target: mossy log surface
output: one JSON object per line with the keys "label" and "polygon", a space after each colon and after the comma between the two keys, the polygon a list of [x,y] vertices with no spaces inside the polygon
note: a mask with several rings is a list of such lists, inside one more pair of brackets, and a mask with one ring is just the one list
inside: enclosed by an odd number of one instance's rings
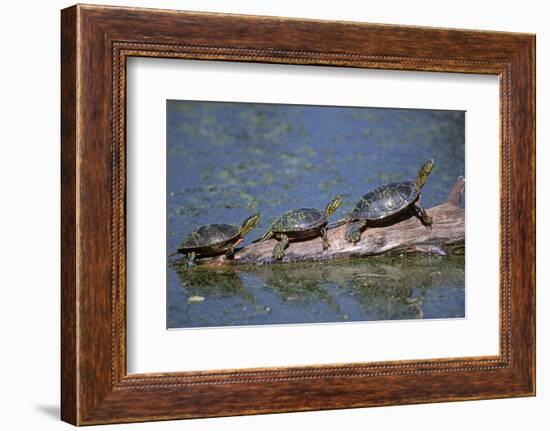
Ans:
{"label": "mossy log surface", "polygon": [[[330,249],[323,251],[321,237],[300,241],[291,241],[286,251],[282,261],[273,260],[272,253],[277,240],[273,239],[258,243],[254,243],[236,250],[235,257],[231,261],[223,255],[195,260],[197,264],[219,265],[266,264],[277,263],[319,261],[331,259],[379,255],[384,254],[421,253],[442,255],[463,252],[465,237],[465,210],[459,206],[464,191],[465,181],[463,177],[458,177],[445,202],[426,210],[433,220],[432,228],[425,227],[416,216],[410,216],[392,224],[373,227],[368,226],[362,234],[360,241],[354,245],[344,239],[347,224],[329,229],[328,234]],[[186,263],[185,257],[172,262],[177,265]]]}

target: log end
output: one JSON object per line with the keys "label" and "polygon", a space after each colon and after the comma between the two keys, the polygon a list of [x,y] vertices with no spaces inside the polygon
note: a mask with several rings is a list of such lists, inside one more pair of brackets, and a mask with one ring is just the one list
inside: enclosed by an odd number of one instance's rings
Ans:
{"label": "log end", "polygon": [[463,176],[459,176],[456,181],[447,198],[447,203],[457,206],[460,204],[465,188],[465,179]]}

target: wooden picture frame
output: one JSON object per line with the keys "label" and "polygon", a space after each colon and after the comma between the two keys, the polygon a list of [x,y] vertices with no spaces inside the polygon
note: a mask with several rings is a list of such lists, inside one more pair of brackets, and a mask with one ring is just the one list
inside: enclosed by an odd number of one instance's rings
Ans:
{"label": "wooden picture frame", "polygon": [[[78,5],[62,11],[61,41],[62,53],[62,185],[62,236],[61,417],[66,422],[81,425],[405,404],[525,396],[535,395],[535,35],[386,25]],[[327,65],[344,67],[491,74],[500,76],[501,195],[500,244],[500,355],[494,356],[237,370],[146,374],[126,374],[125,194],[126,188],[125,163],[125,64],[130,56],[312,65]]]}

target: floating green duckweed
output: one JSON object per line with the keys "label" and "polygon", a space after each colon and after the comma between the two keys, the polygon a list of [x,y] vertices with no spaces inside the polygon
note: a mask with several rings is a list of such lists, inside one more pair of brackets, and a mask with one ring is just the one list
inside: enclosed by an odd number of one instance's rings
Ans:
{"label": "floating green duckweed", "polygon": [[[464,113],[457,111],[323,107],[203,102],[169,101],[167,108],[167,243],[168,253],[172,252],[185,235],[201,224],[214,223],[240,224],[245,217],[256,211],[261,211],[261,223],[245,239],[244,246],[265,231],[271,222],[287,209],[305,207],[323,208],[333,196],[342,195],[345,201],[333,217],[334,221],[346,214],[363,194],[381,183],[415,178],[419,165],[432,156],[437,162],[422,195],[423,204],[427,208],[444,201],[457,176],[464,175]],[[464,317],[464,256],[444,258],[406,258],[392,257],[312,264],[263,266],[213,270],[198,266],[192,269],[168,267],[168,327],[185,327],[357,321],[370,320]],[[194,297],[203,297],[202,301],[188,300]]]}

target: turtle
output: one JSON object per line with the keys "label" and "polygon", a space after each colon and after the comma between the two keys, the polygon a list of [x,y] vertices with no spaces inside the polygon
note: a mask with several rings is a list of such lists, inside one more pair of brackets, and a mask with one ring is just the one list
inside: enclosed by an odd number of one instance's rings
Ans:
{"label": "turtle", "polygon": [[342,198],[338,195],[328,203],[324,211],[314,208],[302,208],[290,210],[286,212],[273,222],[266,233],[254,242],[259,242],[274,238],[279,241],[275,246],[272,253],[275,260],[281,260],[284,256],[285,251],[291,239],[306,239],[315,237],[320,235],[322,238],[323,250],[327,250],[330,246],[327,235],[327,220],[336,210],[342,204]]}
{"label": "turtle", "polygon": [[409,214],[417,216],[424,225],[431,228],[432,220],[420,203],[420,192],[434,166],[434,160],[430,159],[423,164],[418,173],[416,180],[410,181],[393,182],[379,186],[370,191],[359,200],[354,208],[345,219],[334,223],[328,227],[349,223],[344,238],[349,242],[355,244],[360,241],[363,229],[369,224],[387,223]]}
{"label": "turtle", "polygon": [[170,257],[179,254],[185,254],[187,257],[187,266],[193,266],[196,255],[213,255],[225,253],[228,259],[234,258],[234,247],[242,241],[245,234],[252,230],[259,223],[260,217],[260,213],[255,213],[245,219],[240,227],[235,225],[227,224],[211,224],[200,226],[188,235],[178,246],[176,251],[170,255]]}

